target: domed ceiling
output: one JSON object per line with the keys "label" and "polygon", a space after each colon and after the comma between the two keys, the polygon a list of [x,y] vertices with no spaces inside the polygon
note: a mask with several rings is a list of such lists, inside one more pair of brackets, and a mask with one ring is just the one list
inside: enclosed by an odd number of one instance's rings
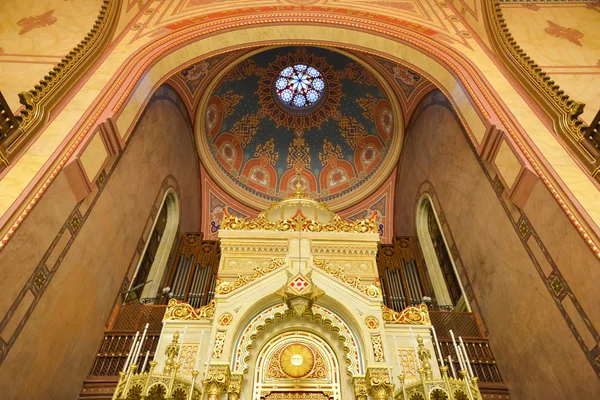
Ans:
{"label": "domed ceiling", "polygon": [[299,182],[313,199],[326,202],[335,209],[357,202],[367,196],[386,178],[397,159],[401,136],[394,132],[402,127],[397,107],[388,97],[386,87],[369,69],[348,55],[322,48],[306,47],[279,47],[260,52],[245,59],[223,73],[201,104],[199,118],[203,126],[200,148],[207,168],[217,182],[231,181],[234,185],[223,185],[234,197],[254,207],[263,208],[271,202],[287,198]]}

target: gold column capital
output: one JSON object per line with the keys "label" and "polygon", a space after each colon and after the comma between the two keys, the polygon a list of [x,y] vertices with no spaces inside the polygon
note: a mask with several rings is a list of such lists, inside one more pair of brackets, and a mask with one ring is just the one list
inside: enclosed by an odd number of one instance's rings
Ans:
{"label": "gold column capital", "polygon": [[365,377],[363,376],[355,376],[352,381],[354,389],[354,392],[355,400],[367,400],[368,398],[367,382]]}
{"label": "gold column capital", "polygon": [[229,365],[220,365],[210,365],[208,369],[203,383],[204,393],[207,393],[209,399],[218,399],[220,395],[228,390],[231,374]]}
{"label": "gold column capital", "polygon": [[366,381],[368,392],[371,395],[377,400],[387,400],[393,393],[393,386],[387,368],[383,367],[371,367],[367,369]]}
{"label": "gold column capital", "polygon": [[228,396],[228,400],[240,400],[242,385],[243,385],[244,375],[240,373],[231,373],[229,383],[227,390]]}

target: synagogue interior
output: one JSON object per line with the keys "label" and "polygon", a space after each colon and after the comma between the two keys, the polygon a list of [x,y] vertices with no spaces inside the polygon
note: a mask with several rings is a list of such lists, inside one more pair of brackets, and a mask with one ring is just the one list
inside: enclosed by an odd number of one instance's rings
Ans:
{"label": "synagogue interior", "polygon": [[0,396],[4,400],[589,400],[600,396],[600,0],[28,0],[6,0],[0,13]]}

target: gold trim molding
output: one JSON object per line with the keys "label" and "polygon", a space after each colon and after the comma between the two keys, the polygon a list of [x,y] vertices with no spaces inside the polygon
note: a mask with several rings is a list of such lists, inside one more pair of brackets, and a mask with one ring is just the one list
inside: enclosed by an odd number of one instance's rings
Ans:
{"label": "gold trim molding", "polygon": [[423,304],[416,306],[410,306],[399,312],[393,310],[387,307],[383,304],[381,304],[382,316],[383,320],[388,324],[398,324],[421,325],[431,324],[431,322],[427,306]]}
{"label": "gold trim molding", "polygon": [[217,277],[216,285],[215,290],[215,294],[228,294],[241,287],[271,272],[276,270],[285,265],[286,260],[283,258],[273,258],[270,263],[268,267],[264,268],[258,267],[254,267],[254,273],[249,276],[243,276],[239,273],[237,279],[233,283],[228,281],[221,281],[219,277]]}
{"label": "gold trim molding", "polygon": [[216,307],[215,301],[214,299],[208,304],[197,309],[194,308],[189,304],[173,298],[170,299],[164,316],[163,321],[170,320],[206,320],[211,319],[214,315]]}
{"label": "gold trim molding", "polygon": [[484,14],[487,20],[488,34],[495,51],[502,61],[548,115],[552,120],[555,131],[592,177],[600,182],[600,145],[588,136],[591,131],[587,125],[579,117],[583,112],[585,105],[570,98],[548,74],[541,69],[537,63],[519,46],[509,30],[501,8],[501,3],[496,0],[492,2],[484,2]]}
{"label": "gold trim molding", "polygon": [[313,265],[329,274],[371,298],[381,298],[382,294],[378,280],[373,284],[366,285],[361,283],[361,280],[359,276],[352,278],[345,276],[343,267],[336,269],[329,267],[329,262],[326,260],[313,259]]}

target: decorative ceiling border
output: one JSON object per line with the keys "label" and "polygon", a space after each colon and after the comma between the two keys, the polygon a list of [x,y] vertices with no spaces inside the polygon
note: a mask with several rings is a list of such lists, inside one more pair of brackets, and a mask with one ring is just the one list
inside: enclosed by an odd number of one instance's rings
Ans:
{"label": "decorative ceiling border", "polygon": [[[583,112],[585,105],[570,98],[548,74],[541,69],[538,65],[518,44],[510,32],[503,14],[500,0],[492,2],[484,2],[484,10],[488,35],[496,53],[517,79],[542,107],[552,120],[555,131],[582,167],[596,182],[600,182],[600,144],[591,137],[592,130],[579,117]],[[504,3],[520,3],[524,4],[533,3],[532,1],[504,1]],[[565,1],[554,1],[553,3],[565,3]],[[551,3],[550,0],[542,3]]]}
{"label": "decorative ceiling border", "polygon": [[120,13],[122,0],[103,0],[99,14],[89,33],[50,71],[30,91],[19,93],[20,103],[24,106],[16,116],[17,125],[0,137],[0,157],[3,161],[0,165],[0,171],[9,166],[11,161],[17,156],[19,150],[23,149],[39,130],[43,128],[49,120],[51,111],[98,58],[108,45],[113,36],[117,26]]}

